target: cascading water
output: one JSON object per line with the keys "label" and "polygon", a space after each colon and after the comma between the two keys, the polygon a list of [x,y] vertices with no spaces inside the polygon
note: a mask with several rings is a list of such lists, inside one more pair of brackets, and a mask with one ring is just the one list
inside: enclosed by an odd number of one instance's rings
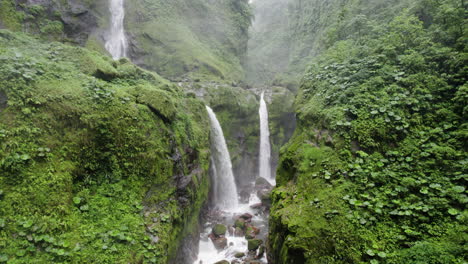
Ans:
{"label": "cascading water", "polygon": [[[253,238],[266,240],[267,230],[267,217],[266,208],[257,196],[257,191],[265,187],[264,185],[251,184],[249,191],[250,197],[246,200],[241,200],[240,204],[237,199],[237,190],[234,179],[231,162],[229,154],[221,127],[212,109],[206,106],[211,124],[212,171],[214,175],[213,186],[213,190],[214,208],[211,208],[208,213],[204,215],[205,220],[204,229],[200,235],[197,259],[192,264],[211,264],[223,260],[230,262],[235,260],[239,261],[244,260],[248,263],[252,261],[263,264],[267,262],[265,256],[264,246],[254,250],[248,250],[248,238]],[[223,234],[215,234],[213,228],[217,223],[227,227],[227,231]],[[236,229],[236,224],[242,216],[246,219],[243,223],[243,229],[238,227]],[[255,229],[259,232],[252,233]],[[239,253],[245,253],[240,256]]]}
{"label": "cascading water", "polygon": [[127,56],[127,48],[128,44],[124,29],[124,21],[125,15],[124,4],[124,0],[109,0],[109,10],[111,14],[111,24],[106,43],[105,42],[105,47],[115,60]]}
{"label": "cascading water", "polygon": [[261,177],[268,180],[274,184],[274,180],[271,175],[271,164],[270,162],[271,156],[270,135],[268,121],[268,114],[267,107],[266,103],[264,99],[264,92],[262,92],[260,102],[259,112],[260,122],[260,139],[259,162],[259,177]]}
{"label": "cascading water", "polygon": [[235,183],[230,156],[228,151],[223,132],[214,112],[210,107],[206,106],[209,115],[211,126],[211,140],[212,158],[214,162],[214,168],[215,175],[213,183],[215,191],[215,205],[222,210],[231,210],[237,208],[238,204],[237,188]]}

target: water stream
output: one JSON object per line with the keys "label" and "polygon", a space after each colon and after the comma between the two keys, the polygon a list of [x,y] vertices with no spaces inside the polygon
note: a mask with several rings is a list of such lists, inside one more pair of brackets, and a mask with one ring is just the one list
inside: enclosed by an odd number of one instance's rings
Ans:
{"label": "water stream", "polygon": [[210,107],[206,106],[207,111],[210,119],[211,129],[211,148],[213,164],[213,169],[214,175],[212,183],[214,186],[214,203],[219,210],[235,210],[238,206],[238,200],[237,189],[232,169],[231,159],[227,147],[222,129],[218,120],[217,119],[215,114]]}
{"label": "water stream", "polygon": [[270,181],[274,185],[276,181],[272,178],[271,167],[271,156],[270,135],[268,121],[268,116],[267,105],[264,99],[264,92],[262,92],[260,102],[259,112],[260,122],[260,139],[259,162],[259,176]]}
{"label": "water stream", "polygon": [[109,52],[114,59],[118,59],[127,56],[127,52],[128,42],[125,34],[124,25],[125,12],[124,7],[124,0],[109,0],[109,9],[111,16],[110,26],[107,38],[105,45],[106,50]]}
{"label": "water stream", "polygon": [[[268,205],[261,200],[262,194],[271,190],[273,186],[266,181],[260,178],[255,182],[243,183],[244,192],[251,193],[249,198],[240,201],[235,183],[230,156],[227,148],[222,129],[212,108],[206,107],[210,120],[211,127],[212,171],[212,205],[207,214],[203,216],[205,222],[200,237],[197,259],[192,264],[213,264],[224,260],[230,263],[249,263],[253,261],[257,263],[267,263],[265,249],[265,243],[268,231]],[[254,249],[249,248],[249,240],[261,239],[261,244]],[[269,139],[267,134],[268,149],[261,148],[265,153],[268,160],[268,173],[271,169],[269,163],[270,152]],[[265,105],[261,106],[260,115],[268,117],[265,103],[262,96],[262,100]],[[226,228],[225,232],[218,234],[214,228],[218,224]],[[270,179],[269,173],[264,175]]]}

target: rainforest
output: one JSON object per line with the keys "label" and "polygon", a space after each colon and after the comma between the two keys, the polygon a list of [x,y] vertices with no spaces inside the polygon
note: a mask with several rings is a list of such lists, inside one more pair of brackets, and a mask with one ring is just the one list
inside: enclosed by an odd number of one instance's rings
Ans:
{"label": "rainforest", "polygon": [[0,264],[54,263],[255,264],[464,264],[468,262],[468,47],[468,3],[462,0],[85,0],[0,0]]}

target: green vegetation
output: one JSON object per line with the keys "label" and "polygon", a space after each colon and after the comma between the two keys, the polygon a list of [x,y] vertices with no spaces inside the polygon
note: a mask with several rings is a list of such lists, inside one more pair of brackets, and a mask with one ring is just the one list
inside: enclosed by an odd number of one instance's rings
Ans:
{"label": "green vegetation", "polygon": [[244,74],[242,66],[247,49],[248,28],[250,24],[251,16],[250,9],[246,0],[226,0],[218,1],[196,0],[175,0],[170,2],[161,0],[144,1],[138,0],[127,6],[127,30],[134,35],[137,46],[135,57],[139,59],[139,65],[155,71],[168,78],[177,80],[182,78],[216,80],[243,80]]}
{"label": "green vegetation", "polygon": [[185,97],[180,89],[154,74],[133,66],[127,59],[115,61],[84,49],[55,43],[43,43],[21,34],[2,30],[0,34],[0,263],[165,263],[175,255],[180,241],[185,235],[196,231],[199,211],[207,197],[209,152],[208,133],[205,128],[209,125],[203,104],[195,99]]}
{"label": "green vegetation", "polygon": [[409,9],[401,9],[405,2],[395,1],[390,9],[370,9],[366,3],[350,1],[334,11],[341,12],[380,13],[379,19],[372,15],[364,15],[351,27],[353,17],[343,16],[340,22],[321,29],[328,38],[324,43],[326,50],[316,57],[303,79],[296,101],[298,128],[292,140],[282,149],[277,188],[273,191],[270,235],[271,257],[279,263],[462,263],[466,262],[467,226],[467,146],[468,138],[466,117],[468,101],[466,81],[466,22],[460,1],[439,1],[426,0],[413,2]]}

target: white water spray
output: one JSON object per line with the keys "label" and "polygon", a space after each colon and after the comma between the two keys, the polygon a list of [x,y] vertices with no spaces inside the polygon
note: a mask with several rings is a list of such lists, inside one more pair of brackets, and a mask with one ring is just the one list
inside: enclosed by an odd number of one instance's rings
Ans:
{"label": "white water spray", "polygon": [[264,99],[264,92],[262,92],[260,102],[259,112],[260,122],[260,139],[259,162],[259,176],[266,179],[270,181],[274,181],[271,175],[271,164],[270,162],[271,156],[270,135],[268,123],[268,112],[266,103]]}
{"label": "white water spray", "polygon": [[111,14],[111,24],[110,29],[108,34],[108,38],[104,46],[114,59],[118,59],[124,57],[126,57],[127,53],[128,42],[125,34],[124,27],[124,19],[125,15],[124,6],[124,0],[109,0],[109,10]]}
{"label": "white water spray", "polygon": [[230,156],[228,151],[223,132],[214,112],[210,107],[206,106],[207,111],[209,115],[211,126],[211,144],[212,158],[214,162],[214,168],[215,175],[213,184],[215,191],[215,205],[219,207],[222,210],[231,210],[238,207],[238,202],[237,189],[234,178]]}

